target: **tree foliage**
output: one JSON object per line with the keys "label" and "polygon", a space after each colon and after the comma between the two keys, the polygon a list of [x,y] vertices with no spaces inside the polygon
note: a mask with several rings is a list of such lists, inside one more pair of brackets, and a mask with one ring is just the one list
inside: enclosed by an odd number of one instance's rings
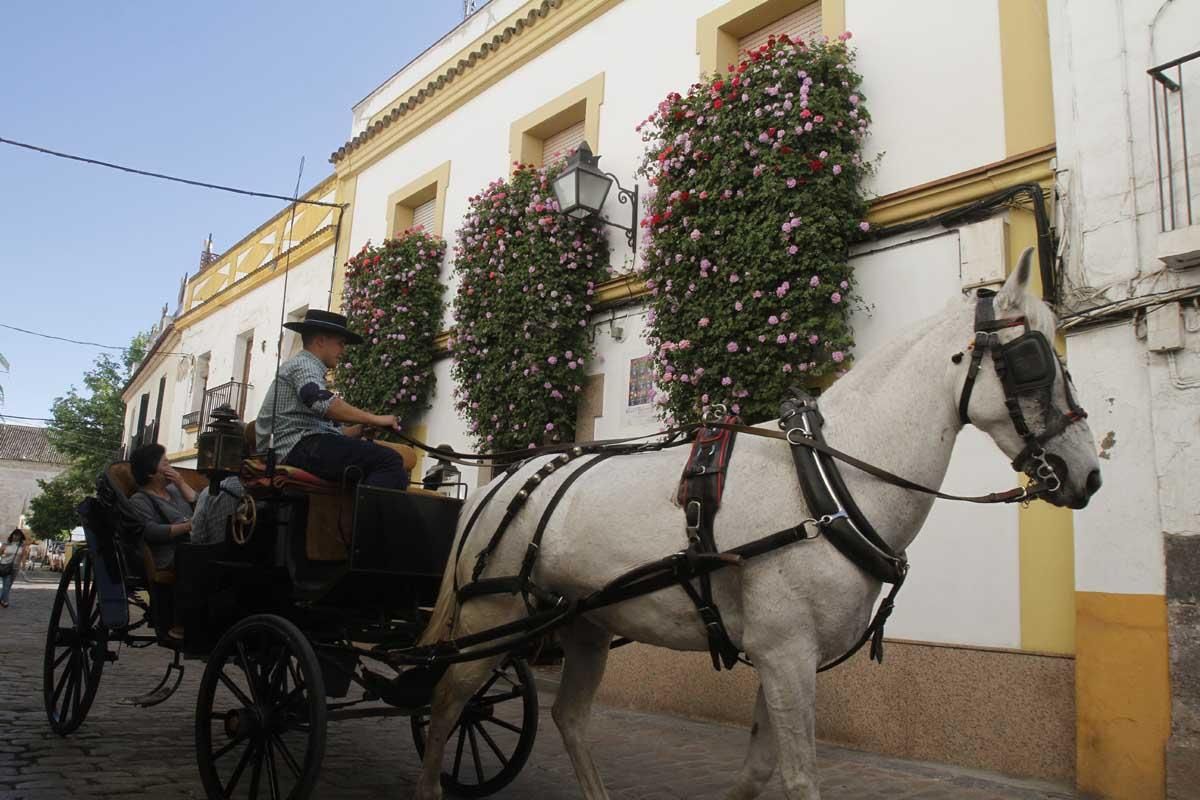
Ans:
{"label": "tree foliage", "polygon": [[74,508],[94,487],[96,478],[119,453],[121,447],[124,411],[121,393],[134,368],[144,358],[149,341],[148,334],[139,333],[118,359],[106,353],[100,355],[83,377],[83,389],[73,386],[52,404],[52,420],[47,426],[47,437],[54,449],[67,458],[69,465],[65,472],[51,481],[38,481],[43,493],[31,501],[30,527],[39,534],[53,536],[78,524]]}
{"label": "tree foliage", "polygon": [[855,295],[848,255],[849,243],[868,228],[862,182],[870,170],[859,154],[870,119],[845,34],[836,41],[773,39],[728,70],[693,85],[685,97],[673,92],[639,128],[648,146],[641,170],[652,186],[643,223],[647,237],[643,273],[652,294],[648,339],[654,349],[658,401],[666,418],[691,419],[717,403],[754,421],[774,417],[779,398],[790,383],[840,370],[853,344],[848,312]]}

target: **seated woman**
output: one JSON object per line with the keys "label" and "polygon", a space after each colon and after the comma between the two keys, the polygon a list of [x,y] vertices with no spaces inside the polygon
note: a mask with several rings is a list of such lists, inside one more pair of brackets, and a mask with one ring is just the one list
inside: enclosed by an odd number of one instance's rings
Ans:
{"label": "seated woman", "polygon": [[175,548],[177,541],[190,534],[192,527],[192,506],[196,499],[196,493],[171,466],[165,455],[165,448],[158,444],[150,444],[134,449],[129,458],[131,468],[138,490],[129,500],[144,521],[143,538],[151,550],[157,569],[170,569],[174,567]]}

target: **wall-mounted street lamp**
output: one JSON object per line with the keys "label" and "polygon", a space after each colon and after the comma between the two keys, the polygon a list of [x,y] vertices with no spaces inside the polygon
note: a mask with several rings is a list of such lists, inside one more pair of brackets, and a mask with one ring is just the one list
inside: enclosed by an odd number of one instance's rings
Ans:
{"label": "wall-mounted street lamp", "polygon": [[[595,216],[608,225],[625,231],[627,242],[636,255],[636,245],[638,189],[636,182],[631,192],[623,188],[613,174],[602,172],[598,166],[599,156],[594,155],[585,140],[568,160],[564,169],[554,181],[554,190],[561,213],[580,220]],[[631,225],[627,227],[598,216],[614,182],[617,188],[619,202],[631,204],[632,216]]]}

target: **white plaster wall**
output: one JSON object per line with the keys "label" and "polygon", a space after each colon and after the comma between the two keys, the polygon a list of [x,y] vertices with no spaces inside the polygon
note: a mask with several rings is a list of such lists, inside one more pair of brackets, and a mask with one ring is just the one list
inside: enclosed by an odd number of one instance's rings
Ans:
{"label": "white plaster wall", "polygon": [[[5,459],[0,461],[0,529],[7,533],[17,527],[23,514],[30,513],[30,502],[41,493],[37,480],[50,481],[66,470],[66,465]],[[57,532],[39,531],[39,533],[55,533]]]}
{"label": "white plaster wall", "polygon": [[865,156],[884,154],[871,189],[879,196],[1005,158],[1005,148],[998,9],[996,2],[963,2],[959,0],[846,0],[846,24],[858,53],[858,69],[864,77],[864,98],[874,120]]}
{"label": "white plaster wall", "polygon": [[[238,336],[253,328],[255,342],[251,364],[250,381],[252,387],[247,396],[245,420],[254,419],[274,374],[282,308],[285,315],[304,306],[323,310],[328,307],[333,261],[333,245],[319,251],[302,262],[294,263],[288,274],[286,305],[284,310],[284,270],[279,267],[276,277],[247,292],[198,322],[182,330],[180,349],[197,357],[207,352],[211,353],[207,387],[212,388],[232,380],[241,380],[241,373],[234,375],[238,349]],[[167,418],[179,451],[194,446],[196,434],[182,432],[181,417],[191,411],[192,386],[195,379],[194,368],[180,373],[176,383],[175,400],[171,415]],[[286,356],[293,333],[287,332],[284,338],[284,351]]]}
{"label": "white plaster wall", "polygon": [[[937,500],[925,525],[908,552],[912,569],[887,630],[890,637],[941,642],[1018,648],[1020,644],[1020,609],[1018,518],[1016,506],[984,506]],[[853,324],[860,359],[903,329],[944,309],[947,303],[961,296],[959,235],[952,231],[898,246],[885,242],[889,249],[852,259],[861,293],[871,311],[854,313]],[[962,494],[981,494],[1014,486],[1016,479],[1006,459],[989,437],[968,426],[958,437],[944,484],[945,491]],[[972,332],[963,330],[964,345]]]}
{"label": "white plaster wall", "polygon": [[[187,370],[188,358],[176,355],[154,356],[154,363],[139,376],[137,386],[126,390],[125,394],[126,400],[125,416],[127,428],[123,432],[122,445],[127,443],[138,421],[141,394],[150,394],[145,425],[153,424],[159,393],[160,378],[166,377],[159,430],[157,441],[170,452],[177,443],[180,420],[174,416],[175,392],[178,374]],[[184,352],[176,344],[164,349],[172,353]]]}
{"label": "white plaster wall", "polygon": [[1148,357],[1131,324],[1123,323],[1067,337],[1067,356],[1089,415],[1089,424],[1101,448],[1101,467],[1104,486],[1085,509],[1075,513],[1076,585],[1078,591],[1161,594],[1164,590],[1162,527],[1157,501],[1156,457],[1152,416],[1152,398],[1147,367]]}

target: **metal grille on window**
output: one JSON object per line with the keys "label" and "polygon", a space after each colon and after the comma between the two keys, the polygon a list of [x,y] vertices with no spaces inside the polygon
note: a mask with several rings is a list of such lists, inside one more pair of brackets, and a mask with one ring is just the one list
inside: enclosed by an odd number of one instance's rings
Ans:
{"label": "metal grille on window", "polygon": [[434,232],[434,215],[436,198],[425,202],[413,209],[413,228],[419,227],[423,232],[431,234]]}
{"label": "metal grille on window", "polygon": [[816,0],[808,5],[779,19],[772,23],[741,38],[738,44],[739,52],[756,50],[767,43],[770,36],[778,36],[785,33],[793,40],[800,39],[807,41],[822,34],[821,4],[820,0]]}
{"label": "metal grille on window", "polygon": [[565,159],[569,152],[577,148],[585,140],[585,122],[581,121],[545,139],[543,143],[543,165],[549,164],[560,159]]}

